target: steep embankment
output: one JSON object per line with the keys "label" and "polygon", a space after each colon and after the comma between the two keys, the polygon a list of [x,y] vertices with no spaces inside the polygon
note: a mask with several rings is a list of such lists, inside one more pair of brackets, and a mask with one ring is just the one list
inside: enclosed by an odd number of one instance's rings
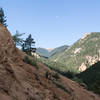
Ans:
{"label": "steep embankment", "polygon": [[[38,64],[39,69],[36,69],[35,66],[32,66],[23,62],[24,53],[20,52],[15,46],[12,39],[10,34],[6,28],[1,25],[0,26],[0,100],[100,100],[100,97],[86,90],[78,84],[60,75],[58,81],[55,77],[54,79],[54,73],[56,73],[52,71],[45,66],[43,64],[39,63]],[[48,78],[46,72],[48,71],[50,73]]]}
{"label": "steep embankment", "polygon": [[60,54],[59,55],[55,55],[50,58],[51,61],[59,62],[65,64],[65,68],[64,68],[66,72],[66,69],[73,70],[83,71],[87,69],[87,68],[95,63],[100,60],[100,33],[98,32],[91,32],[93,33],[88,33],[86,34],[80,39],[70,47],[66,50]]}

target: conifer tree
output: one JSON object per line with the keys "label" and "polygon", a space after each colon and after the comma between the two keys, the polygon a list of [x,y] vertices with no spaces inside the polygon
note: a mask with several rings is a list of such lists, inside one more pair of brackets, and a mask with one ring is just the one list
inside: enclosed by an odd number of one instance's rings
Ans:
{"label": "conifer tree", "polygon": [[6,20],[7,22],[6,17],[4,13],[4,11],[1,7],[0,10],[0,23],[6,27],[7,27]]}
{"label": "conifer tree", "polygon": [[12,37],[16,46],[22,46],[24,40],[20,37],[26,33],[18,33],[20,32],[16,30],[16,32]]}
{"label": "conifer tree", "polygon": [[35,44],[34,38],[33,40],[31,33],[30,35],[29,33],[29,35],[24,42],[22,47],[23,51],[30,52],[28,53],[35,52],[36,51]]}

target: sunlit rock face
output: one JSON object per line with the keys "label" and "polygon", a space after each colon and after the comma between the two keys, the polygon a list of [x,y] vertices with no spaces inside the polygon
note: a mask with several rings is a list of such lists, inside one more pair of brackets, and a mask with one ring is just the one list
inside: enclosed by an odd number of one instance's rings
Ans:
{"label": "sunlit rock face", "polygon": [[87,69],[87,65],[86,67],[85,63],[81,63],[83,64],[79,67],[79,71],[82,72],[86,70]]}

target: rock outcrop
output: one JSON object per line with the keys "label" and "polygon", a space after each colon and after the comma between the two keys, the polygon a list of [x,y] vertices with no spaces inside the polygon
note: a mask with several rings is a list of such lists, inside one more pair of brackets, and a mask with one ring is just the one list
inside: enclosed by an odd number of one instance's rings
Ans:
{"label": "rock outcrop", "polygon": [[81,63],[83,64],[79,67],[79,71],[82,72],[86,70],[87,69],[87,65],[86,67],[85,63]]}

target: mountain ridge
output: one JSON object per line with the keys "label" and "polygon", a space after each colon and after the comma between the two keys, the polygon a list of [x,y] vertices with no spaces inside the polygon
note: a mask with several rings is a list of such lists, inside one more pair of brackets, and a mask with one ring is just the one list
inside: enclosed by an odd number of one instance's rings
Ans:
{"label": "mountain ridge", "polygon": [[76,70],[81,72],[87,69],[87,68],[95,63],[100,60],[100,44],[99,46],[100,40],[100,32],[90,32],[86,34],[76,42],[63,52],[60,53],[53,56],[48,59],[51,61],[53,61],[57,63],[57,62],[59,63],[63,63],[65,66],[65,70],[67,69]]}
{"label": "mountain ridge", "polygon": [[48,57],[48,58],[57,53],[63,52],[63,51],[69,47],[70,46],[64,45],[59,47],[53,48],[40,48],[42,47],[37,48],[37,51],[36,51],[39,55],[44,57]]}

